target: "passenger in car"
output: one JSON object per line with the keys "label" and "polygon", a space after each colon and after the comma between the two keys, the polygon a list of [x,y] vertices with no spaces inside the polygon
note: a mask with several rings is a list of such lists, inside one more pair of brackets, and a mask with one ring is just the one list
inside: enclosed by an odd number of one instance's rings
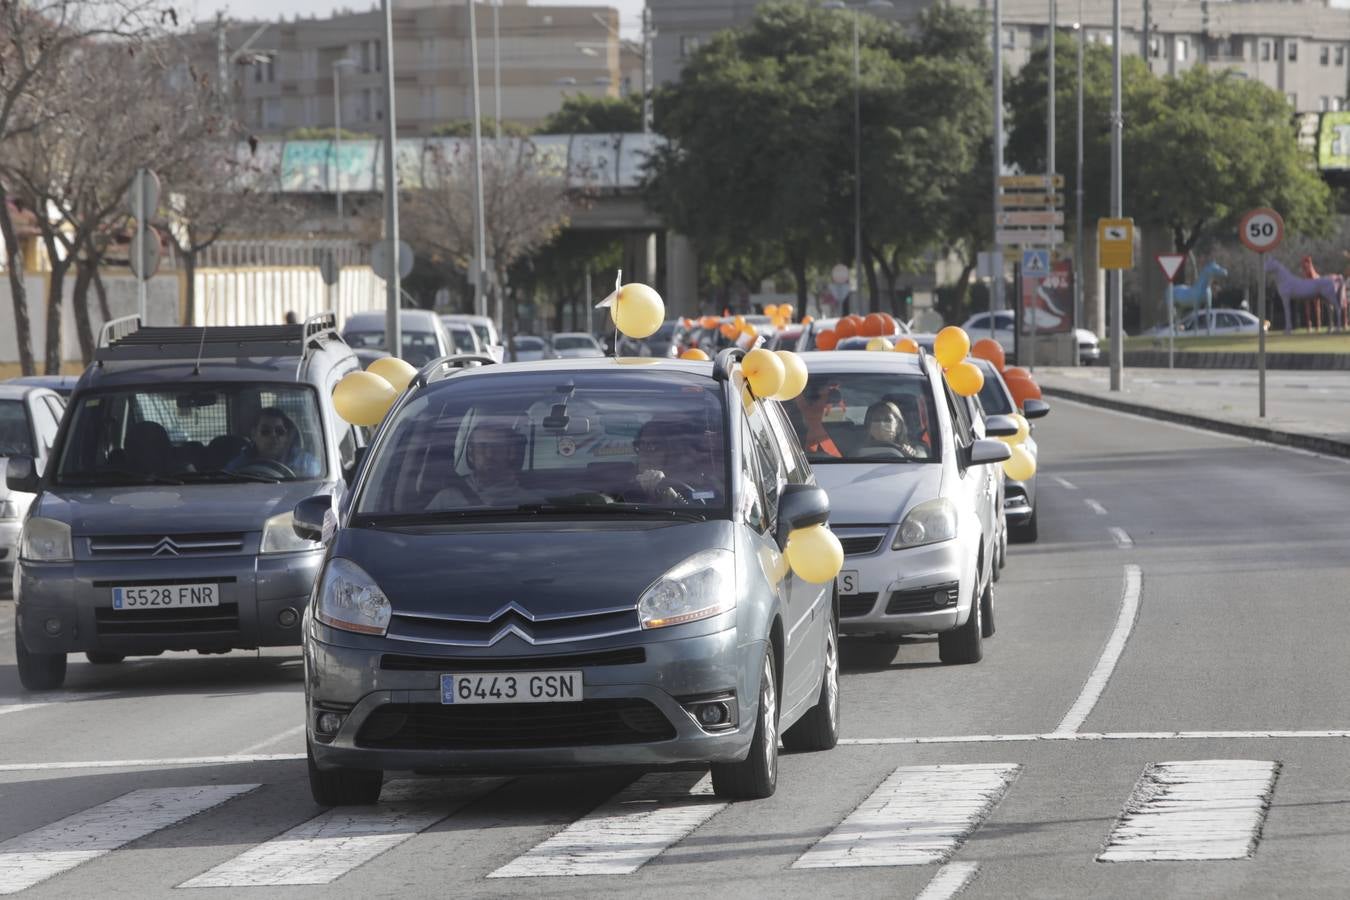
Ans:
{"label": "passenger in car", "polygon": [[428,511],[452,509],[463,506],[515,506],[531,501],[530,493],[522,480],[522,469],[526,452],[526,437],[508,424],[500,421],[489,421],[478,424],[469,436],[464,459],[469,472],[437,492],[428,505]]}
{"label": "passenger in car", "polygon": [[871,405],[865,413],[864,422],[865,436],[857,451],[861,455],[866,456],[871,451],[881,449],[898,450],[905,458],[921,459],[926,456],[925,452],[908,439],[908,431],[905,420],[898,405],[888,400],[882,400]]}
{"label": "passenger in car", "polygon": [[794,401],[790,409],[795,411],[793,424],[798,431],[804,449],[809,453],[823,454],[840,459],[844,455],[824,427],[823,418],[830,406],[838,400],[838,388],[808,382],[806,388]]}

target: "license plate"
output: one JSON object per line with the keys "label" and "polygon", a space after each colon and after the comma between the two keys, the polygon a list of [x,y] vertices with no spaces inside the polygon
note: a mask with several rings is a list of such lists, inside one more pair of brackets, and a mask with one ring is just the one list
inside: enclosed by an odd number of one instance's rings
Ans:
{"label": "license plate", "polygon": [[113,608],[123,610],[162,608],[211,607],[220,605],[218,585],[213,583],[194,584],[118,587],[112,588]]}
{"label": "license plate", "polygon": [[441,674],[441,703],[449,705],[530,703],[545,702],[574,702],[582,700],[582,673],[577,671]]}
{"label": "license plate", "polygon": [[855,570],[841,571],[837,577],[837,584],[838,590],[841,595],[849,595],[858,593],[858,572]]}

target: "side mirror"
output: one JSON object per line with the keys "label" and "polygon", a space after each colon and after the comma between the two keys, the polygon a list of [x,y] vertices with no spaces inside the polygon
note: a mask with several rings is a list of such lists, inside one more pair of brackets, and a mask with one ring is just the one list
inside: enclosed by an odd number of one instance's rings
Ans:
{"label": "side mirror", "polygon": [[985,432],[988,437],[1011,437],[1018,433],[1017,423],[1007,416],[1001,415],[991,415],[985,418]]}
{"label": "side mirror", "polygon": [[974,441],[969,451],[969,465],[980,465],[997,463],[1007,460],[1011,457],[1011,448],[1002,441],[991,439],[983,439]]}
{"label": "side mirror", "polygon": [[1024,401],[1022,414],[1029,420],[1041,418],[1048,414],[1050,410],[1050,405],[1041,399],[1030,398]]}
{"label": "side mirror", "polygon": [[40,478],[34,458],[29,456],[13,456],[7,460],[6,483],[9,490],[24,493],[37,493],[39,486]]}
{"label": "side mirror", "polygon": [[830,507],[828,495],[823,489],[813,485],[799,484],[787,484],[783,490],[779,503],[777,536],[780,546],[784,546],[788,536],[793,530],[826,523],[829,517]]}
{"label": "side mirror", "polygon": [[293,512],[293,529],[298,537],[312,541],[323,541],[324,518],[333,510],[333,496],[326,494],[307,497],[297,504]]}

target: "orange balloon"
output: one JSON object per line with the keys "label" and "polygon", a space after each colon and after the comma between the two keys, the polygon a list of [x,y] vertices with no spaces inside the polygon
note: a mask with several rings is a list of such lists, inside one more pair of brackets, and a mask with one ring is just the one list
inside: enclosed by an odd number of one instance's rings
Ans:
{"label": "orange balloon", "polygon": [[740,332],[739,328],[733,323],[727,323],[720,326],[720,333],[729,340],[735,340]]}
{"label": "orange balloon", "polygon": [[718,327],[719,323],[719,319],[715,316],[709,315],[703,317],[699,320],[702,327],[706,330],[711,330]]}
{"label": "orange balloon", "polygon": [[984,359],[992,363],[997,371],[1003,372],[1006,364],[1006,357],[1003,348],[996,340],[989,338],[982,338],[974,343],[971,349],[971,355],[978,358]]}
{"label": "orange balloon", "polygon": [[845,317],[838,321],[833,331],[836,336],[841,339],[857,336],[859,332],[857,324],[852,321],[852,317]]}
{"label": "orange balloon", "polygon": [[898,340],[895,345],[894,350],[898,352],[904,352],[916,354],[920,353],[920,346],[915,340],[909,337],[903,337]]}
{"label": "orange balloon", "polygon": [[889,313],[883,312],[879,314],[882,318],[885,324],[886,329],[884,334],[889,335],[897,333],[900,330],[896,319]]}
{"label": "orange balloon", "polygon": [[831,350],[835,349],[840,338],[838,331],[827,329],[816,335],[816,348],[819,350]]}
{"label": "orange balloon", "polygon": [[871,313],[865,317],[860,332],[861,335],[867,337],[879,337],[887,333],[887,328],[884,318],[878,313]]}
{"label": "orange balloon", "polygon": [[957,396],[968,397],[978,393],[982,387],[984,382],[983,372],[974,363],[967,361],[961,361],[956,365],[947,369],[945,374],[948,383]]}
{"label": "orange balloon", "polygon": [[709,355],[700,348],[691,348],[684,351],[680,354],[680,358],[686,360],[699,360],[706,361],[710,359]]}
{"label": "orange balloon", "polygon": [[1007,382],[1015,403],[1020,408],[1024,407],[1026,399],[1041,399],[1041,391],[1034,381],[1028,378],[1015,378]]}
{"label": "orange balloon", "polygon": [[746,323],[744,316],[740,315],[736,315],[733,320],[734,325],[738,330],[744,328]]}
{"label": "orange balloon", "polygon": [[1014,378],[1024,378],[1030,380],[1032,379],[1031,373],[1025,368],[1018,366],[1008,366],[1002,372],[1005,379]]}
{"label": "orange balloon", "polygon": [[803,324],[809,324],[814,321],[814,317],[808,315],[802,317],[801,322]]}

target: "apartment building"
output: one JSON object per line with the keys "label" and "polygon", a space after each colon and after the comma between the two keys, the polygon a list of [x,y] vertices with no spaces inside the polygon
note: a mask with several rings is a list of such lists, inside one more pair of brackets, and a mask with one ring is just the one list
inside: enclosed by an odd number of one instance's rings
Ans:
{"label": "apartment building", "polygon": [[[376,134],[383,130],[385,71],[390,55],[384,47],[384,18],[377,5],[364,12],[343,11],[331,17],[260,23],[202,23],[192,38],[197,68],[222,84],[242,121],[260,135],[277,136],[301,127],[333,127],[340,98],[343,129]],[[610,6],[530,6],[523,0],[501,0],[494,32],[494,6],[475,5],[481,114],[492,117],[499,101],[502,120],[534,126],[558,109],[568,95],[619,96],[627,74],[621,60],[618,11]],[[396,104],[400,136],[428,135],[448,121],[471,118],[471,77],[468,14],[465,4],[436,3],[432,0],[394,0],[393,23]]]}

